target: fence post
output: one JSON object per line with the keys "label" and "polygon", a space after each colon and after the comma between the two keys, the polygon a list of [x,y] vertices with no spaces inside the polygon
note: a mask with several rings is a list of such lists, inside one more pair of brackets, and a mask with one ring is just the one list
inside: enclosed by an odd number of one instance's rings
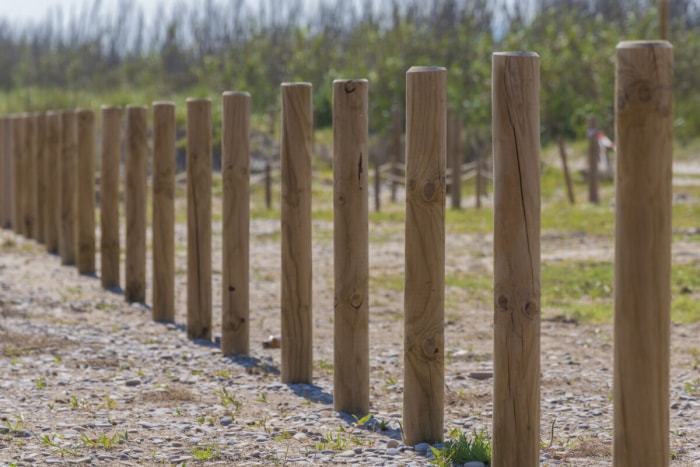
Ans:
{"label": "fence post", "polygon": [[571,179],[568,167],[568,160],[564,140],[560,135],[557,140],[560,156],[562,163],[562,167],[564,174],[565,181],[567,190],[567,194],[570,204],[575,204],[575,197],[574,193]]}
{"label": "fence post", "polygon": [[35,136],[34,137],[36,186],[35,187],[35,226],[36,232],[35,237],[38,243],[45,244],[45,236],[47,212],[46,187],[46,180],[47,174],[46,170],[45,147],[46,116],[44,112],[39,112],[34,115]]}
{"label": "fence post", "polygon": [[398,184],[396,177],[398,177],[398,166],[400,162],[401,141],[402,125],[402,112],[399,105],[394,105],[392,108],[391,144],[391,169],[390,171],[392,175],[391,184],[391,196],[390,198],[392,203],[396,202],[396,195]]}
{"label": "fence post", "polygon": [[152,180],[153,185],[152,212],[152,278],[152,320],[160,322],[175,322],[175,267],[174,263],[175,245],[174,239],[175,217],[175,104],[171,102],[154,102],[152,106],[153,114],[153,157]]}
{"label": "fence post", "polygon": [[27,239],[37,239],[37,234],[36,222],[37,214],[36,196],[37,178],[37,169],[35,145],[35,123],[34,114],[28,113],[24,115],[24,141],[23,156],[24,160],[23,183],[23,192],[24,234]]}
{"label": "fence post", "polygon": [[101,154],[100,217],[101,229],[100,243],[101,259],[101,285],[107,289],[120,287],[120,252],[119,199],[122,109],[119,107],[101,106],[102,125]]}
{"label": "fence post", "polygon": [[145,302],[146,294],[146,238],[147,218],[146,214],[147,184],[148,141],[147,128],[147,107],[130,105],[127,109],[126,148],[125,212],[126,216],[126,247],[125,270],[125,284],[124,295],[127,302]]}
{"label": "fence post", "polygon": [[80,109],[76,111],[78,124],[78,132],[77,203],[78,216],[77,243],[77,266],[79,274],[88,275],[94,275],[96,270],[95,265],[95,139],[95,119],[94,112],[89,109]]}
{"label": "fence post", "polygon": [[[221,347],[223,355],[244,354],[249,353],[249,241],[250,197],[249,162],[250,158],[249,143],[251,99],[249,93],[233,92],[224,92],[222,97],[223,103],[222,134],[223,223],[222,254],[223,263],[222,292],[222,320]],[[266,163],[266,177],[269,172],[269,163]]]}
{"label": "fence post", "polygon": [[457,115],[450,115],[448,118],[448,130],[447,132],[448,138],[447,142],[448,146],[447,156],[449,159],[452,170],[451,182],[450,187],[451,203],[452,209],[461,209],[461,175],[462,165],[461,130],[461,118]]}
{"label": "fence post", "polygon": [[588,176],[589,194],[589,202],[595,204],[599,204],[598,183],[598,164],[600,152],[600,148],[597,135],[598,133],[598,122],[596,116],[590,116],[588,120],[588,128],[587,132],[588,144],[588,166],[589,172]]}
{"label": "fence post", "polygon": [[376,161],[375,166],[374,186],[375,194],[375,211],[380,213],[381,207],[381,173],[380,163]]}
{"label": "fence post", "polygon": [[281,231],[282,237],[281,332],[281,379],[283,383],[312,383],[312,270],[311,227],[311,164],[313,140],[313,121],[312,86],[308,83],[283,83],[281,87],[282,101],[281,168]]}
{"label": "fence post", "polygon": [[669,466],[669,398],[671,267],[672,161],[673,98],[672,94],[673,48],[667,41],[635,41],[619,43],[616,50],[616,118],[617,158],[616,185],[614,390],[614,466],[652,465]]}
{"label": "fence post", "polygon": [[187,334],[190,339],[211,339],[212,317],[212,260],[211,256],[212,186],[212,142],[211,100],[207,99],[191,99],[187,100],[187,196],[188,218],[187,255],[188,260],[187,283]]}
{"label": "fence post", "polygon": [[10,121],[8,116],[3,115],[0,119],[0,188],[1,208],[2,214],[0,217],[0,228],[10,228],[12,222],[11,218],[12,214],[12,158],[10,153],[11,133]]}
{"label": "fence post", "polygon": [[493,421],[493,466],[539,466],[540,382],[540,216],[539,55],[527,52],[493,53],[492,90],[492,116],[494,163],[494,395]]}
{"label": "fence post", "polygon": [[406,74],[406,175],[405,274],[404,305],[405,309],[404,354],[405,365],[403,415],[406,444],[413,445],[422,442],[434,443],[443,441],[444,407],[444,293],[445,271],[445,212],[446,138],[446,69],[439,67],[411,67]]}
{"label": "fence post", "polygon": [[77,138],[76,115],[74,110],[66,110],[61,113],[61,155],[59,160],[59,250],[63,265],[74,265],[76,261],[76,201],[77,155]]}
{"label": "fence post", "polygon": [[266,209],[270,210],[272,206],[272,169],[269,160],[266,160],[265,165],[265,178],[264,182],[265,194],[265,199]]}
{"label": "fence post", "polygon": [[337,80],[333,82],[334,222],[334,281],[335,287],[334,330],[334,410],[363,416],[369,412],[369,320],[368,186],[368,81],[363,80]]}
{"label": "fence post", "polygon": [[13,152],[12,150],[13,166],[13,223],[14,232],[19,235],[24,235],[24,226],[22,209],[24,204],[22,182],[24,167],[23,153],[24,145],[24,120],[22,114],[17,114],[12,116],[11,122],[12,128]]}
{"label": "fence post", "polygon": [[61,154],[61,112],[51,111],[46,114],[45,158],[46,170],[46,205],[45,236],[46,248],[48,253],[55,254],[59,253],[59,221],[60,175],[59,170]]}

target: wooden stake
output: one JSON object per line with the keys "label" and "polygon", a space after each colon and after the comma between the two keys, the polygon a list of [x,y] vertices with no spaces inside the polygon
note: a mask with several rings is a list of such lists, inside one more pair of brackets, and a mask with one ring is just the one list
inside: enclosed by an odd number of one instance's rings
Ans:
{"label": "wooden stake", "polygon": [[103,106],[101,110],[102,120],[102,128],[101,151],[102,155],[101,168],[100,220],[101,282],[103,288],[120,288],[120,254],[119,199],[122,109],[118,107]]}
{"label": "wooden stake", "polygon": [[266,209],[270,210],[272,206],[272,171],[270,162],[266,160],[265,165],[265,197]]}
{"label": "wooden stake", "polygon": [[137,302],[145,303],[146,295],[146,240],[147,218],[146,212],[147,186],[148,145],[147,122],[147,108],[143,106],[127,106],[126,149],[125,211],[126,215],[126,250],[125,273],[125,300],[130,303]]}
{"label": "wooden stake", "polygon": [[448,148],[447,157],[451,160],[452,173],[450,189],[451,201],[452,209],[461,209],[461,171],[462,163],[461,140],[461,118],[457,115],[450,115],[448,119]]}
{"label": "wooden stake", "polygon": [[496,467],[521,466],[539,466],[540,384],[540,220],[539,55],[526,52],[506,53],[493,53],[492,90],[492,117],[494,161],[494,388],[492,465]]}
{"label": "wooden stake", "polygon": [[24,224],[24,234],[27,239],[37,239],[37,228],[36,224],[37,214],[36,194],[37,180],[37,169],[35,145],[35,127],[34,114],[24,114],[24,141],[23,156],[24,160],[23,181],[23,206],[22,211],[24,216],[23,220]]}
{"label": "wooden stake", "polygon": [[23,158],[24,146],[24,117],[21,115],[14,115],[11,120],[12,130],[13,149],[12,153],[13,163],[13,223],[14,232],[19,235],[24,235],[23,208],[24,203],[23,198],[23,180],[24,162]]}
{"label": "wooden stake", "polygon": [[391,171],[392,175],[391,186],[391,202],[395,204],[396,200],[398,183],[396,179],[399,175],[398,168],[400,160],[402,125],[402,111],[398,105],[394,105],[392,109],[391,143]]}
{"label": "wooden stake", "polygon": [[311,208],[311,164],[313,140],[313,121],[312,86],[308,83],[283,83],[281,87],[282,102],[281,167],[281,231],[282,237],[281,332],[281,379],[283,383],[312,383],[312,273]]}
{"label": "wooden stake", "polygon": [[615,466],[669,466],[669,389],[671,274],[671,247],[673,120],[673,47],[665,41],[619,43],[616,52],[616,130],[617,142],[615,262],[614,419],[614,437],[613,460]]}
{"label": "wooden stake", "polygon": [[375,201],[375,212],[380,212],[381,208],[381,183],[380,164],[377,162],[374,167],[375,167],[374,181]]}
{"label": "wooden stake", "polygon": [[334,267],[335,275],[334,338],[334,410],[363,416],[369,412],[369,309],[368,188],[368,81],[364,80],[336,80],[333,84],[334,215]]}
{"label": "wooden stake", "polygon": [[406,215],[405,238],[405,330],[404,334],[405,370],[403,415],[405,442],[410,445],[422,442],[435,443],[443,441],[444,409],[444,322],[445,230],[446,121],[446,69],[434,67],[413,67],[406,73]]}
{"label": "wooden stake", "polygon": [[171,102],[154,102],[152,106],[153,112],[153,173],[152,238],[153,262],[152,317],[155,322],[175,322],[175,242],[174,238],[175,226],[175,151],[176,132],[175,127],[175,104]]}
{"label": "wooden stake", "polygon": [[60,183],[60,174],[59,170],[62,154],[61,135],[62,131],[61,124],[61,112],[51,111],[46,114],[46,145],[45,149],[46,169],[46,205],[45,234],[46,248],[48,253],[55,254],[59,253],[59,230],[60,222],[59,217],[60,209],[59,205],[60,193],[59,189]]}
{"label": "wooden stake", "polygon": [[0,218],[0,227],[7,229],[11,227],[12,223],[12,156],[10,151],[11,145],[11,125],[9,117],[3,115],[0,119],[0,209],[1,213]]}
{"label": "wooden stake", "polygon": [[79,274],[88,275],[94,275],[96,270],[95,265],[95,119],[94,112],[89,109],[80,109],[76,111],[77,117],[78,136],[77,199],[78,218],[77,241],[77,266]]}
{"label": "wooden stake", "polygon": [[221,348],[224,355],[245,354],[249,353],[249,220],[250,216],[249,163],[250,157],[249,144],[251,100],[249,93],[225,92],[222,97],[223,103],[222,138],[223,219],[222,312]]}
{"label": "wooden stake", "polygon": [[662,40],[669,40],[669,0],[659,0],[659,38]]}
{"label": "wooden stake", "polygon": [[480,149],[477,149],[475,163],[476,161],[475,170],[476,170],[475,177],[475,186],[476,194],[475,198],[476,208],[480,209],[482,205],[481,198],[483,191],[482,185],[484,181],[482,173],[482,154]]}
{"label": "wooden stake", "polygon": [[46,182],[47,177],[46,148],[45,140],[46,134],[46,114],[43,112],[39,112],[34,115],[35,135],[34,145],[35,147],[36,178],[35,203],[36,227],[36,241],[44,245],[46,236],[46,219],[48,215],[47,207]]}
{"label": "wooden stake", "polygon": [[570,204],[575,205],[575,197],[574,193],[571,179],[568,167],[567,155],[564,141],[562,137],[558,137],[557,139],[564,176],[567,189],[567,193]]}
{"label": "wooden stake", "polygon": [[589,202],[595,204],[599,204],[598,185],[598,164],[600,149],[598,139],[598,122],[596,117],[592,116],[588,118],[588,127],[587,134],[589,146],[588,151],[588,166],[589,172],[588,176],[589,188]]}
{"label": "wooden stake", "polygon": [[76,233],[77,221],[76,217],[77,199],[76,181],[77,177],[77,134],[76,113],[72,109],[61,112],[61,156],[59,160],[59,211],[60,215],[59,222],[59,250],[63,265],[76,265]]}
{"label": "wooden stake", "polygon": [[187,99],[187,189],[188,223],[187,254],[188,259],[187,282],[187,334],[190,339],[211,339],[212,319],[212,264],[211,237],[212,205],[211,201],[212,191],[212,155],[211,142],[212,136],[211,103],[210,99]]}

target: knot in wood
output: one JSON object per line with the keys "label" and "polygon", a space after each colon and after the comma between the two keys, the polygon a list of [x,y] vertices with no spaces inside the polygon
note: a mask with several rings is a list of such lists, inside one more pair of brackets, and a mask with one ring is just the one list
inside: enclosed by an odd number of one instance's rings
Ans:
{"label": "knot in wood", "polygon": [[360,294],[358,293],[354,293],[356,294],[353,294],[350,300],[350,303],[353,308],[357,310],[361,307],[364,301],[364,297]]}
{"label": "knot in wood", "polygon": [[434,198],[436,191],[436,187],[435,183],[432,182],[428,182],[424,185],[423,190],[423,196],[426,201],[430,201]]}
{"label": "knot in wood", "polygon": [[536,303],[531,301],[527,301],[524,305],[523,307],[523,311],[527,318],[531,319],[535,317],[539,312],[539,308]]}
{"label": "knot in wood", "polygon": [[348,94],[355,92],[356,88],[355,89],[354,83],[350,82],[346,82],[344,86],[344,91]]}
{"label": "knot in wood", "polygon": [[428,359],[433,359],[437,358],[440,353],[440,349],[437,341],[434,337],[430,337],[423,340],[423,346],[424,356]]}
{"label": "knot in wood", "polygon": [[504,312],[508,311],[508,298],[504,295],[500,295],[497,300],[497,305],[499,310]]}

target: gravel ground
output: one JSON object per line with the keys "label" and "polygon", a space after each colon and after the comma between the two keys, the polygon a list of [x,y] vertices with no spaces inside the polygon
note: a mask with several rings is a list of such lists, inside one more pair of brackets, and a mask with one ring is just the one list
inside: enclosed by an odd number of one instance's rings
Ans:
{"label": "gravel ground", "polygon": [[[0,459],[3,465],[192,465],[203,463],[234,465],[430,465],[428,446],[407,447],[401,442],[403,321],[400,309],[404,294],[395,288],[371,285],[371,421],[359,427],[355,419],[333,412],[332,339],[332,224],[314,223],[314,385],[284,385],[279,383],[280,350],[261,346],[268,335],[279,334],[279,227],[276,221],[256,220],[251,223],[251,356],[223,359],[215,343],[188,341],[184,331],[185,314],[184,225],[177,230],[177,316],[175,325],[152,323],[147,305],[127,305],[120,294],[101,290],[98,278],[79,276],[74,268],[61,266],[58,257],[45,254],[40,246],[5,231],[0,231]],[[611,465],[612,413],[612,327],[564,322],[546,314],[542,324],[541,465]],[[492,310],[483,308],[470,292],[448,287],[446,317],[446,436],[453,430],[491,432]],[[700,389],[699,325],[672,326],[671,448],[676,457],[672,465],[700,465],[700,403],[694,394]],[[447,275],[463,270],[491,275],[491,240],[489,235],[448,235]],[[371,282],[378,282],[386,272],[403,269],[402,227],[374,224],[371,235],[381,233],[383,242],[371,246]],[[552,237],[542,240],[543,261],[572,257],[610,260],[613,246],[583,235],[575,240]],[[220,321],[220,257],[214,257],[214,323]],[[692,241],[673,246],[676,257],[697,258],[700,249]],[[220,225],[214,226],[214,252],[220,251]]]}

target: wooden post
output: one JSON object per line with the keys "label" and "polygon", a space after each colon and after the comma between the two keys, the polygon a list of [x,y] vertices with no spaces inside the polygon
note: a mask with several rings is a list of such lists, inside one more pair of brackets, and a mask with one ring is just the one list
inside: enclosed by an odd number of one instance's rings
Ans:
{"label": "wooden post", "polygon": [[188,219],[187,256],[188,260],[187,281],[187,334],[190,339],[211,339],[212,317],[212,253],[211,249],[212,193],[212,142],[211,100],[207,99],[187,99],[187,195]]}
{"label": "wooden post", "polygon": [[381,171],[379,161],[375,165],[374,190],[375,188],[375,211],[380,213],[381,207]]}
{"label": "wooden post", "polygon": [[539,466],[540,384],[540,216],[539,55],[527,52],[493,53],[492,72],[492,116],[494,163],[494,394],[493,420],[493,466]]}
{"label": "wooden post", "polygon": [[588,128],[587,132],[588,144],[588,166],[589,172],[588,176],[589,192],[589,202],[595,204],[599,204],[598,185],[598,163],[600,151],[600,148],[598,140],[598,122],[596,117],[590,116],[588,120]]}
{"label": "wooden post", "polygon": [[46,135],[46,114],[43,112],[39,112],[34,115],[35,135],[34,144],[35,148],[36,178],[35,204],[36,241],[44,245],[45,241],[47,210],[47,201],[46,182],[47,178],[46,149],[45,137]]}
{"label": "wooden post", "polygon": [[482,164],[482,157],[481,150],[477,148],[475,163],[475,186],[476,194],[475,201],[477,209],[480,209],[482,205],[481,198],[483,192],[482,183],[483,185]]}
{"label": "wooden post", "polygon": [[11,133],[10,118],[3,115],[0,119],[0,208],[1,212],[0,219],[0,228],[9,229],[12,224],[12,156],[10,152],[11,144]]}
{"label": "wooden post", "polygon": [[669,40],[669,0],[659,0],[659,38],[662,40]]}
{"label": "wooden post", "polygon": [[77,134],[76,113],[72,109],[61,112],[61,156],[59,160],[59,249],[63,265],[76,265],[76,230],[77,222],[76,218],[77,200],[76,180],[77,176]]}
{"label": "wooden post", "polygon": [[461,135],[461,127],[462,129],[461,118],[457,115],[451,115],[448,121],[448,144],[450,148],[448,151],[448,157],[451,158],[452,173],[450,190],[452,209],[461,209],[461,176],[462,160]]}
{"label": "wooden post", "polygon": [[154,102],[152,106],[153,112],[153,166],[152,231],[152,275],[152,317],[155,322],[175,322],[175,266],[174,262],[175,248],[174,234],[175,228],[175,104],[171,102]]}
{"label": "wooden post", "polygon": [[223,211],[222,268],[222,318],[221,347],[223,355],[244,354],[249,353],[249,220],[250,216],[249,165],[250,156],[249,145],[251,99],[249,93],[233,92],[223,92],[222,145]]}
{"label": "wooden post", "polygon": [[101,262],[101,281],[102,287],[109,289],[120,287],[120,252],[119,199],[122,110],[118,107],[102,106],[101,110],[102,122],[101,155],[100,214],[101,234],[100,240]]}
{"label": "wooden post", "polygon": [[283,383],[312,383],[312,267],[311,214],[311,164],[313,140],[313,120],[312,87],[310,83],[283,83],[281,87],[282,102],[281,165],[281,221],[282,247],[281,322],[281,379]]}
{"label": "wooden post", "polygon": [[124,295],[127,302],[145,302],[146,296],[146,239],[147,217],[146,213],[147,185],[148,144],[147,123],[147,108],[143,106],[127,106],[126,149],[125,211],[126,217],[126,247],[125,270],[125,286]]}
{"label": "wooden post", "polygon": [[45,145],[46,181],[46,204],[45,237],[47,253],[56,254],[59,252],[59,227],[60,223],[59,218],[60,209],[59,205],[60,193],[59,189],[60,183],[60,175],[59,168],[62,155],[61,142],[61,112],[51,111],[46,114],[46,141]]}
{"label": "wooden post", "polygon": [[37,239],[36,221],[37,215],[36,195],[37,177],[37,169],[35,145],[35,125],[34,114],[29,113],[24,115],[24,140],[23,157],[24,161],[23,180],[23,209],[24,234],[27,239]]}
{"label": "wooden post", "polygon": [[396,203],[396,195],[398,183],[396,179],[398,176],[398,168],[400,161],[401,144],[402,124],[402,113],[401,108],[397,105],[392,106],[391,146],[391,171],[392,175],[391,186],[391,202]]}
{"label": "wooden post", "polygon": [[272,171],[270,162],[266,160],[265,165],[265,197],[266,209],[270,210],[272,206]]}
{"label": "wooden post", "polygon": [[444,407],[444,302],[445,264],[445,207],[446,141],[446,69],[436,67],[413,67],[406,73],[406,197],[404,306],[405,310],[404,353],[405,367],[403,412],[405,443],[411,445],[422,442],[434,443],[443,441]]}
{"label": "wooden post", "polygon": [[571,179],[568,167],[567,155],[564,141],[562,137],[558,137],[557,139],[561,161],[562,161],[562,167],[564,174],[568,198],[571,205],[575,204],[575,197],[574,193]]}
{"label": "wooden post", "polygon": [[369,304],[368,170],[368,81],[363,80],[336,80],[333,84],[334,214],[334,282],[335,286],[334,325],[334,410],[363,416],[369,412]]}
{"label": "wooden post", "polygon": [[76,111],[77,119],[78,142],[77,161],[77,206],[78,214],[77,237],[77,266],[79,274],[88,275],[94,275],[96,271],[95,264],[95,126],[94,112],[88,109],[80,109]]}
{"label": "wooden post", "polygon": [[673,134],[673,47],[666,41],[622,42],[616,48],[616,117],[617,157],[616,184],[614,389],[614,437],[613,460],[615,466],[669,466],[669,381],[670,347],[672,171]]}
{"label": "wooden post", "polygon": [[12,150],[13,166],[13,223],[14,232],[19,235],[24,235],[23,208],[24,203],[23,198],[23,180],[24,162],[23,158],[24,144],[24,119],[22,115],[14,115],[11,120],[12,128],[13,152]]}

